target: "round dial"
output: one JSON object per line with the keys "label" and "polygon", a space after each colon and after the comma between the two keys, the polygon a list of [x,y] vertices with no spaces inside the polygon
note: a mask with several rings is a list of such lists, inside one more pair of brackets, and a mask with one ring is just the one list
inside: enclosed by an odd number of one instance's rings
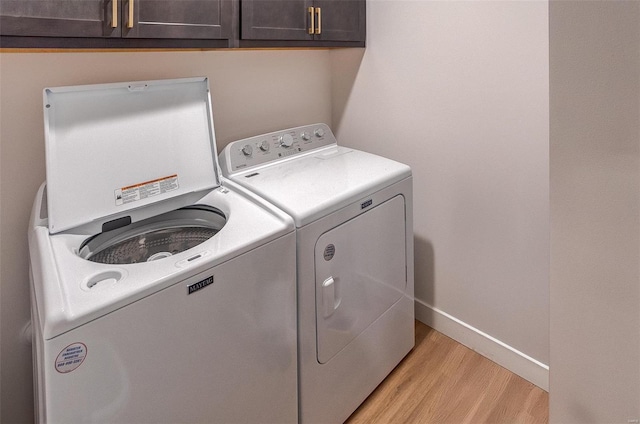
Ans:
{"label": "round dial", "polygon": [[263,140],[260,145],[260,149],[264,152],[267,152],[269,150],[270,146],[268,141],[267,140]]}
{"label": "round dial", "polygon": [[242,153],[246,156],[250,156],[252,154],[253,150],[252,146],[248,144],[246,145],[244,145],[242,149]]}
{"label": "round dial", "polygon": [[286,148],[288,148],[292,146],[294,141],[293,137],[289,134],[283,134],[279,139],[280,145]]}
{"label": "round dial", "polygon": [[311,137],[311,136],[308,132],[304,132],[301,134],[301,138],[305,141],[308,141]]}
{"label": "round dial", "polygon": [[323,137],[325,134],[325,130],[322,128],[316,128],[314,132],[315,136],[321,138],[319,137]]}

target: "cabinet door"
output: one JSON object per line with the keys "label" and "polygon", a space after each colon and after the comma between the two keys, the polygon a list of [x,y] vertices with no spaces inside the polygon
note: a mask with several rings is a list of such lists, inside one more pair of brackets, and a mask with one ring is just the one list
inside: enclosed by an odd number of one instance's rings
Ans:
{"label": "cabinet door", "polygon": [[310,16],[308,8],[313,6],[313,0],[246,0],[241,2],[241,38],[248,40],[313,40],[313,36],[309,34],[310,22]]}
{"label": "cabinet door", "polygon": [[232,38],[233,0],[123,0],[123,37],[130,38],[175,38],[224,39]]}
{"label": "cabinet door", "polygon": [[[118,15],[120,6],[118,0],[9,0],[0,0],[0,35],[57,37],[121,37]],[[116,20],[112,19],[114,10],[116,14]]]}
{"label": "cabinet door", "polygon": [[336,41],[365,41],[365,0],[314,0],[315,7],[320,9],[321,29],[320,34],[315,35],[315,40]]}

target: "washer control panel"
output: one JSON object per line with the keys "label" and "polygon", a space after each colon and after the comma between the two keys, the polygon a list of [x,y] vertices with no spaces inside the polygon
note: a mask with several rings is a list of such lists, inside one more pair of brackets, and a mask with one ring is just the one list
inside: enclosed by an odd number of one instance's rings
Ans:
{"label": "washer control panel", "polygon": [[326,124],[316,124],[265,134],[232,142],[224,150],[220,156],[221,165],[229,174],[259,165],[281,160],[308,152],[315,149],[337,143],[334,135]]}

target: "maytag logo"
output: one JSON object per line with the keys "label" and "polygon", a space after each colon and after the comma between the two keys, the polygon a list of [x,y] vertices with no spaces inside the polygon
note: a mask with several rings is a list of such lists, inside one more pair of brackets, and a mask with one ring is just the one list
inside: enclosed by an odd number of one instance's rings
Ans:
{"label": "maytag logo", "polygon": [[366,201],[362,203],[361,204],[361,209],[364,209],[372,205],[372,199],[370,199]]}
{"label": "maytag logo", "polygon": [[188,286],[188,295],[189,295],[195,292],[204,288],[209,285],[213,284],[214,280],[214,276],[211,276],[194,284]]}

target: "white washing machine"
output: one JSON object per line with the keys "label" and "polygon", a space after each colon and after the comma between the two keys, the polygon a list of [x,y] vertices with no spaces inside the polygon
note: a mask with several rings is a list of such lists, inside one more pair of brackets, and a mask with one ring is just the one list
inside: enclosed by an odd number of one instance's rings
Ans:
{"label": "white washing machine", "polygon": [[44,91],[47,180],[36,195],[29,231],[37,421],[51,423],[218,423],[297,422],[296,288],[295,283],[295,227],[290,217],[219,176],[208,82],[204,77],[174,80],[53,88]]}
{"label": "white washing machine", "polygon": [[323,123],[271,133],[234,142],[226,147],[219,158],[223,175],[255,192],[293,217],[297,228],[298,338],[300,421],[304,423],[342,423],[414,346],[414,282],[412,216],[412,175],[409,167],[391,160],[338,145],[330,129]]}

